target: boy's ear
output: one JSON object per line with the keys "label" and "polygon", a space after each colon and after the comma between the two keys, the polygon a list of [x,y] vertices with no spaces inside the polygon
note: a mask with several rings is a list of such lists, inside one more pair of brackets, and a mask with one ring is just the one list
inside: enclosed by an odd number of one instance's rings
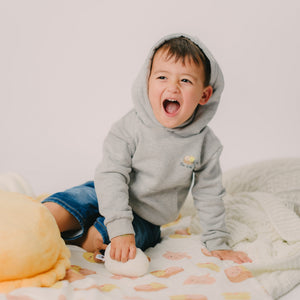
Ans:
{"label": "boy's ear", "polygon": [[204,88],[201,98],[199,102],[200,105],[205,105],[209,100],[213,93],[213,88],[210,86],[208,86]]}

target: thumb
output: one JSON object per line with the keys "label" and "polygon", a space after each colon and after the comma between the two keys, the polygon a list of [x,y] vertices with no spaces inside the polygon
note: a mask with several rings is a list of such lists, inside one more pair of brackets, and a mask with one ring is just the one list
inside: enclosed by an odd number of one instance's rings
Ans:
{"label": "thumb", "polygon": [[211,252],[205,248],[202,248],[201,251],[204,255],[208,256],[212,256]]}

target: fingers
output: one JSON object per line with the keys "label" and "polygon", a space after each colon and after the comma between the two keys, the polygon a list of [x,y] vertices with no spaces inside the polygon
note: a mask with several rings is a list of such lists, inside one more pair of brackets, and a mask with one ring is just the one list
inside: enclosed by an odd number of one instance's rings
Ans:
{"label": "fingers", "polygon": [[233,261],[239,264],[243,263],[247,263],[247,262],[251,263],[252,261],[248,256],[247,254],[243,252],[237,251],[238,252],[234,252],[234,256],[232,258]]}
{"label": "fingers", "polygon": [[130,246],[132,247],[118,248],[111,248],[110,253],[110,257],[115,260],[123,262],[123,263],[128,261],[130,259],[134,259],[136,255],[136,247],[134,246]]}
{"label": "fingers", "polygon": [[238,264],[246,263],[250,263],[252,262],[251,258],[249,258],[247,254],[243,252],[239,251],[227,250],[217,250],[209,252],[207,249],[202,249],[202,253],[207,256],[213,256],[218,258],[221,260],[230,260]]}
{"label": "fingers", "polygon": [[205,248],[202,248],[201,251],[204,255],[208,256],[212,256],[211,252]]}
{"label": "fingers", "polygon": [[229,255],[228,257],[224,256],[226,257],[220,259],[224,260],[231,260],[236,263],[239,264],[241,264],[245,262],[239,253],[235,253],[235,255]]}
{"label": "fingers", "polygon": [[134,235],[124,235],[122,236],[118,236],[112,239],[111,242],[110,257],[115,260],[123,262],[127,262],[129,258],[130,259],[134,259],[136,255],[136,251],[135,240]]}
{"label": "fingers", "polygon": [[136,247],[134,246],[135,247],[131,247],[129,253],[129,257],[128,255],[129,259],[134,259],[136,255]]}
{"label": "fingers", "polygon": [[111,248],[110,254],[111,258],[118,261],[125,262],[128,260],[129,250],[128,248]]}
{"label": "fingers", "polygon": [[247,262],[251,263],[253,262],[251,258],[245,253],[243,252],[239,252],[239,256],[242,262],[242,263],[246,263]]}

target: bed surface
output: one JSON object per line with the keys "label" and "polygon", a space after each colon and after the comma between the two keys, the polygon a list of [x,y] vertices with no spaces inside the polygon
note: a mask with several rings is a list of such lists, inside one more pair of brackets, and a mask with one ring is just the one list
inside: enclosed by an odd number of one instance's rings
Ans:
{"label": "bed surface", "polygon": [[103,264],[98,264],[94,262],[91,254],[76,246],[69,246],[71,253],[71,269],[67,271],[66,279],[58,282],[51,288],[23,288],[15,290],[6,295],[0,295],[0,299],[22,299],[26,300],[37,299],[56,299],[60,300],[69,299],[118,299],[135,300],[164,299],[179,300],[190,299],[199,300],[212,299],[216,300],[233,299],[254,299],[267,300],[272,299],[265,291],[258,282],[245,267],[229,261],[220,261],[216,258],[204,256],[201,252],[202,246],[198,235],[190,234],[188,227],[190,223],[190,217],[184,217],[162,228],[162,242],[155,247],[147,250],[146,254],[151,260],[148,274],[138,278],[131,278],[113,275],[106,270]]}
{"label": "bed surface", "polygon": [[300,299],[300,285],[297,285],[296,287],[285,295],[284,294],[281,298],[280,296],[280,300],[296,300]]}
{"label": "bed surface", "polygon": [[[162,242],[155,247],[147,250],[146,254],[151,260],[148,274],[142,277],[134,278],[114,275],[108,272],[103,265],[94,262],[91,254],[76,246],[68,246],[71,252],[71,266],[64,279],[57,282],[49,288],[32,287],[15,289],[9,293],[0,293],[0,300],[9,300],[56,299],[60,300],[73,299],[113,299],[136,300],[164,299],[177,300],[190,300],[221,299],[260,300],[271,299],[290,300],[300,299],[300,217],[300,158],[266,162],[234,170],[224,175],[224,182],[227,192],[224,202],[227,210],[227,222],[231,235],[231,243],[235,250],[246,251],[253,260],[252,264],[237,265],[230,261],[221,261],[216,258],[203,255],[201,249],[200,234],[197,230],[199,224],[195,217],[191,199],[187,199],[187,204],[181,211],[181,218],[162,227]],[[31,195],[32,191],[23,179],[15,174],[4,176],[0,176],[0,188]]]}

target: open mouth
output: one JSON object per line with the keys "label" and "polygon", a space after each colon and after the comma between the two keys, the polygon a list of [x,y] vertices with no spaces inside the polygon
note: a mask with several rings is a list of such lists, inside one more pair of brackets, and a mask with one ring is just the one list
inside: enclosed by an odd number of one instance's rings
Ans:
{"label": "open mouth", "polygon": [[165,110],[168,114],[174,114],[178,111],[180,107],[180,103],[177,100],[167,99],[163,101],[163,106]]}

